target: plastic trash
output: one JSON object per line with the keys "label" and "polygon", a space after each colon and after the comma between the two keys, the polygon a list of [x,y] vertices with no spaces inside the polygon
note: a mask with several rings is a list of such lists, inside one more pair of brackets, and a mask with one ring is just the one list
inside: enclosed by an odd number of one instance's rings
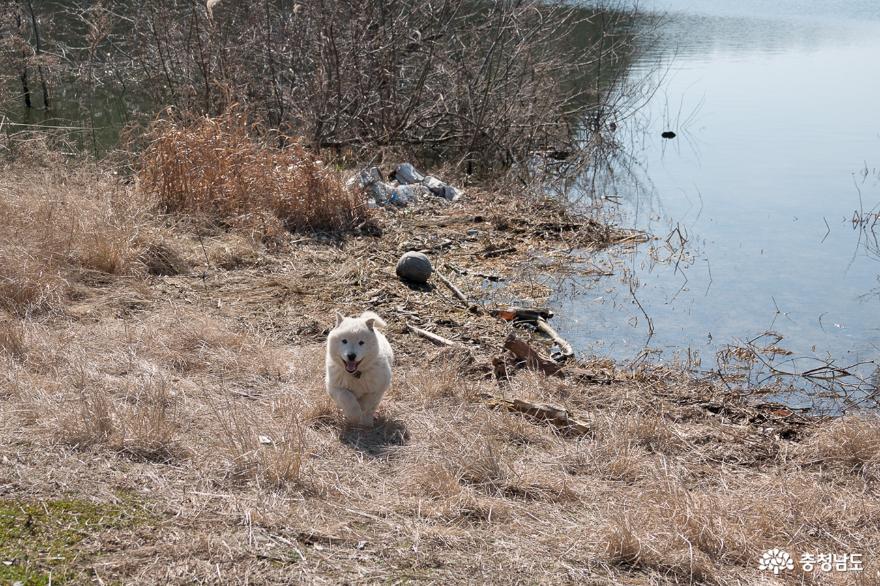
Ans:
{"label": "plastic trash", "polygon": [[381,206],[390,203],[402,207],[429,195],[439,196],[449,201],[457,201],[463,193],[456,188],[447,184],[435,177],[421,175],[410,162],[397,165],[393,174],[394,182],[385,182],[379,167],[371,167],[363,169],[356,175],[348,179],[346,186],[351,189],[359,186],[366,194],[371,201],[370,206]]}
{"label": "plastic trash", "polygon": [[411,163],[402,163],[395,168],[394,177],[401,185],[406,185],[422,183],[426,177],[417,171]]}
{"label": "plastic trash", "polygon": [[349,178],[346,182],[346,187],[352,189],[358,186],[374,199],[377,204],[382,204],[388,199],[394,187],[384,183],[380,170],[376,167],[372,167],[361,170],[356,176]]}
{"label": "plastic trash", "polygon": [[457,201],[461,196],[461,192],[457,189],[447,184],[432,176],[426,176],[422,184],[427,187],[433,194],[446,199],[449,201]]}
{"label": "plastic trash", "polygon": [[360,181],[362,187],[366,188],[376,183],[382,182],[383,178],[380,170],[376,167],[372,167],[361,170],[360,174]]}
{"label": "plastic trash", "polygon": [[366,191],[370,194],[378,205],[382,205],[392,200],[395,187],[382,181],[375,181],[366,187]]}
{"label": "plastic trash", "polygon": [[431,191],[426,186],[419,184],[403,185],[393,188],[388,200],[389,202],[402,207],[414,202],[421,198],[431,195]]}

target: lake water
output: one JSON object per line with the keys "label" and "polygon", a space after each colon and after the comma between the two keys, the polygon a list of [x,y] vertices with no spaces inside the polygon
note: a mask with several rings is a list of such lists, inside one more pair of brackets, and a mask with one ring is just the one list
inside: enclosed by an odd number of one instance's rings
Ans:
{"label": "lake water", "polygon": [[[645,229],[662,239],[626,255],[615,267],[615,275],[564,287],[554,301],[561,331],[586,352],[630,361],[648,353],[651,360],[689,359],[696,357],[706,371],[716,367],[716,352],[729,344],[740,344],[772,329],[784,338],[775,345],[793,354],[775,354],[774,366],[787,372],[804,372],[831,360],[839,367],[868,362],[851,370],[870,380],[880,362],[880,256],[871,244],[872,231],[853,228],[854,211],[877,211],[880,197],[880,1],[860,0],[822,2],[785,0],[776,1],[658,0],[641,4],[646,10],[665,15],[658,36],[632,68],[632,77],[663,76],[652,101],[636,117],[630,134],[628,171],[604,189],[619,203],[622,224]],[[648,321],[633,299],[633,292],[653,325],[654,335],[648,339]],[[666,129],[678,133],[672,141],[659,137]],[[785,377],[796,386],[806,389],[803,378]],[[754,342],[761,348],[776,340],[765,337]],[[811,402],[803,393],[795,401]]]}

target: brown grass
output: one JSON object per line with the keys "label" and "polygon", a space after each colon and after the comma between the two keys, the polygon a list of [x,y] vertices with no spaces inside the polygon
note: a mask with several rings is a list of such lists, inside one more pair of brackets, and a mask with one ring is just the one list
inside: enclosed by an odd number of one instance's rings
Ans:
{"label": "brown grass", "polygon": [[0,354],[19,359],[23,357],[25,352],[25,335],[22,327],[12,319],[0,320]]}
{"label": "brown grass", "polygon": [[861,475],[872,480],[880,480],[880,420],[876,414],[846,417],[830,423],[803,448],[807,455],[814,457],[817,463],[835,469],[839,469],[851,474]]}
{"label": "brown grass", "polygon": [[299,417],[301,406],[293,404],[288,400],[271,404],[268,413],[257,419],[250,411],[234,404],[227,404],[215,412],[218,425],[222,431],[219,435],[222,450],[225,456],[225,464],[232,478],[239,481],[255,480],[257,484],[279,489],[296,487],[301,470],[305,450],[303,430]]}
{"label": "brown grass", "polygon": [[131,188],[120,183],[112,174],[103,172],[86,163],[76,166],[56,162],[53,166],[25,166],[13,164],[1,169],[5,180],[0,188],[0,309],[21,315],[58,308],[76,282],[99,279],[104,275],[124,275],[142,270],[137,258],[149,219],[150,201]]}
{"label": "brown grass", "polygon": [[[581,367],[614,379],[607,385],[519,372],[508,381],[493,380],[485,367],[511,326],[460,307],[444,288],[411,288],[393,277],[398,250],[418,235],[427,247],[448,204],[430,201],[413,213],[378,213],[385,237],[356,236],[332,245],[314,238],[279,253],[240,229],[197,235],[178,224],[169,235],[135,213],[137,233],[119,276],[83,269],[79,255],[48,255],[38,229],[18,220],[23,237],[2,242],[50,263],[59,283],[50,312],[7,311],[0,320],[0,486],[7,501],[45,502],[68,497],[103,503],[133,503],[151,516],[138,527],[94,529],[83,543],[54,557],[9,556],[15,569],[28,562],[47,578],[72,567],[81,580],[128,583],[443,583],[743,584],[774,583],[756,568],[761,552],[776,546],[792,552],[864,553],[863,583],[875,583],[880,545],[876,417],[862,416],[829,421],[764,415],[723,390],[667,368],[622,373],[606,362],[582,362]],[[379,408],[378,425],[369,430],[347,427],[323,389],[323,342],[336,309],[350,314],[369,307],[382,314],[397,357],[394,386]],[[435,261],[515,278],[520,256],[488,260],[477,254],[484,243],[467,240],[465,231],[477,224],[486,240],[506,244],[530,237],[525,219],[520,237],[472,220],[498,203],[476,195],[452,209],[462,219],[443,228],[468,252],[433,253]],[[520,414],[491,409],[483,398],[487,394],[559,404],[590,424],[590,432],[576,438]],[[171,242],[192,271],[158,276],[144,271],[140,255],[155,242]],[[409,321],[465,344],[468,350],[440,350],[405,329]],[[843,576],[795,573],[785,579],[821,584],[842,582]],[[450,277],[471,296],[480,292],[481,278],[457,273]],[[76,175],[43,194],[69,194]],[[225,250],[248,262],[218,266]],[[74,251],[85,245],[81,232],[73,231]]]}
{"label": "brown grass", "polygon": [[[359,196],[345,187],[340,174],[329,169],[294,140],[276,136],[255,139],[260,132],[248,123],[246,115],[236,109],[216,118],[201,118],[187,125],[164,119],[157,121],[150,130],[151,141],[142,158],[141,182],[147,191],[156,194],[165,211],[195,215],[218,221],[252,223],[264,212],[277,217],[288,230],[317,231],[348,231],[366,218],[366,205]],[[286,146],[277,147],[278,142],[286,142]]]}

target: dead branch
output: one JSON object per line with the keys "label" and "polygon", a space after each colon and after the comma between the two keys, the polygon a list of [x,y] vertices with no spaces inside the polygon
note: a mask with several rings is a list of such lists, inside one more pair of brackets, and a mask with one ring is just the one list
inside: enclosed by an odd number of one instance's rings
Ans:
{"label": "dead branch", "polygon": [[489,309],[488,312],[491,316],[510,321],[515,321],[536,322],[541,319],[549,319],[553,317],[553,312],[547,308],[534,308],[511,307],[507,308],[499,308]]}
{"label": "dead branch", "polygon": [[464,294],[457,287],[438,271],[433,272],[440,280],[472,313],[483,314],[483,309],[476,304],[472,304]]}
{"label": "dead branch", "polygon": [[544,403],[537,403],[519,399],[508,399],[484,393],[482,397],[491,407],[503,408],[509,411],[525,415],[531,419],[550,424],[564,432],[582,435],[590,433],[590,424],[586,421],[575,418],[566,408]]}
{"label": "dead branch", "polygon": [[562,351],[561,360],[563,362],[574,356],[574,351],[571,345],[554,330],[545,319],[540,318],[536,320],[538,330],[544,333],[552,339],[556,345],[558,345]]}
{"label": "dead branch", "polygon": [[408,330],[417,335],[430,341],[439,346],[454,347],[458,347],[462,346],[458,343],[423,329],[417,327],[407,323],[406,326]]}

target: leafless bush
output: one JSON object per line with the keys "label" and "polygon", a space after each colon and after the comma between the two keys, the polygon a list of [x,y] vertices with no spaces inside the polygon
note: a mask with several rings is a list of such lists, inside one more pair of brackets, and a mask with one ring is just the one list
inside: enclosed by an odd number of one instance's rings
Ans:
{"label": "leafless bush", "polygon": [[592,147],[585,136],[607,130],[617,111],[630,105],[618,96],[635,45],[631,26],[634,13],[624,0],[601,1],[598,8],[585,8],[571,3],[536,1],[405,0],[344,2],[337,0],[269,0],[265,2],[219,2],[209,11],[197,0],[150,0],[133,4],[116,0],[101,3],[69,2],[65,19],[76,24],[52,39],[66,59],[68,68],[129,104],[132,111],[145,111],[144,103],[175,106],[179,111],[217,116],[234,104],[245,104],[257,122],[286,134],[305,137],[308,147],[335,150],[338,155],[371,158],[386,149],[433,161],[442,160],[468,170],[491,169],[526,163],[531,152],[548,149],[570,153]]}

